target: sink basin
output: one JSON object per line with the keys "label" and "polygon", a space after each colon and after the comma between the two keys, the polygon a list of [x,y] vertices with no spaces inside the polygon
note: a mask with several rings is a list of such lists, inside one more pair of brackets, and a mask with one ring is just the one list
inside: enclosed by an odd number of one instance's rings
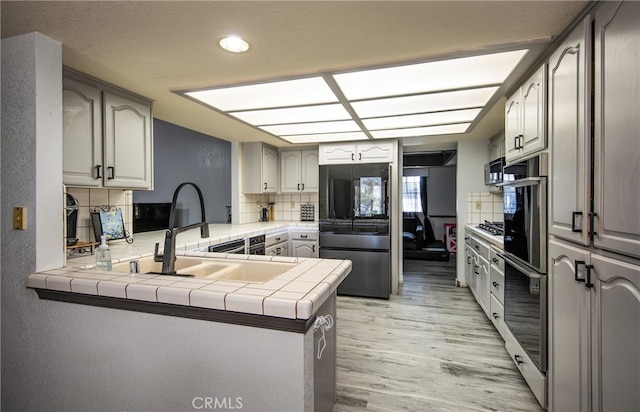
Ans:
{"label": "sink basin", "polygon": [[[238,260],[210,259],[195,257],[178,257],[176,260],[175,269],[178,275],[182,275],[215,280],[235,281],[249,283],[258,283],[265,282],[279,275],[296,266],[297,265],[289,263],[256,261]],[[162,269],[162,262],[155,262],[152,256],[138,260],[140,273],[159,273]],[[113,264],[112,271],[129,273],[129,261]]]}

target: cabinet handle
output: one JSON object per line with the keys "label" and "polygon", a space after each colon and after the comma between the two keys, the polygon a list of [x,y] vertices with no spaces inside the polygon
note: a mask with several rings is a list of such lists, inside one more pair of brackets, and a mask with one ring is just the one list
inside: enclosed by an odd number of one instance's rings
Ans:
{"label": "cabinet handle", "polygon": [[471,260],[470,262],[471,256],[467,256],[467,264],[471,264]]}
{"label": "cabinet handle", "polygon": [[522,141],[524,136],[522,134],[517,136],[517,149],[523,149]]}
{"label": "cabinet handle", "polygon": [[300,185],[298,182],[297,186],[297,190],[300,191],[301,190]]}
{"label": "cabinet handle", "polygon": [[496,264],[499,262],[498,258],[492,258],[493,263],[497,263]]}
{"label": "cabinet handle", "polygon": [[499,283],[494,281],[493,283],[492,281],[492,285],[496,288],[499,288]]}
{"label": "cabinet handle", "polygon": [[582,228],[577,228],[576,223],[576,216],[581,216],[584,214],[580,211],[574,211],[572,212],[571,227],[571,231],[574,232],[581,232],[582,230]]}
{"label": "cabinet handle", "polygon": [[115,179],[115,167],[111,166],[107,168],[108,170],[108,179],[111,180]]}
{"label": "cabinet handle", "polygon": [[356,160],[355,159],[355,154],[353,153],[352,152],[351,157],[352,161]]}
{"label": "cabinet handle", "polygon": [[274,240],[279,241],[282,239],[279,237],[278,237]]}
{"label": "cabinet handle", "polygon": [[264,190],[268,189],[267,188],[267,184],[265,181],[264,186]]}
{"label": "cabinet handle", "polygon": [[96,178],[102,178],[101,173],[101,167],[103,166],[99,165],[97,165],[95,166],[96,172]]}
{"label": "cabinet handle", "polygon": [[498,319],[501,317],[497,314],[499,313],[493,312],[492,314],[493,318],[497,320]]}
{"label": "cabinet handle", "polygon": [[478,275],[480,274],[478,270],[477,272],[476,269],[479,267],[476,265],[474,265],[474,269],[473,272]]}
{"label": "cabinet handle", "polygon": [[[584,282],[586,288],[591,288],[594,286],[591,281],[591,270],[595,266],[588,264],[582,260],[574,260],[574,280],[577,282]],[[586,268],[585,278],[578,278],[579,270],[579,266],[582,265]]]}
{"label": "cabinet handle", "polygon": [[302,183],[302,191],[304,191],[304,183]]}
{"label": "cabinet handle", "polygon": [[519,365],[525,363],[521,360],[521,356],[519,355],[514,355],[514,359],[517,364]]}
{"label": "cabinet handle", "polygon": [[358,160],[362,160],[362,156],[360,152],[359,154],[359,156]]}
{"label": "cabinet handle", "polygon": [[304,239],[308,238],[308,235],[300,235],[301,238]]}
{"label": "cabinet handle", "polygon": [[312,252],[315,252],[315,245],[312,245]]}

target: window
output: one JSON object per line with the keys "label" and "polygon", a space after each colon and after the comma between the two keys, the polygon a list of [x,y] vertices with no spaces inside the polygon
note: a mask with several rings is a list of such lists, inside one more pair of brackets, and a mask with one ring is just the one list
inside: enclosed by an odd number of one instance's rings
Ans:
{"label": "window", "polygon": [[420,176],[403,176],[403,206],[402,208],[403,212],[415,212],[422,213],[422,207],[420,187]]}

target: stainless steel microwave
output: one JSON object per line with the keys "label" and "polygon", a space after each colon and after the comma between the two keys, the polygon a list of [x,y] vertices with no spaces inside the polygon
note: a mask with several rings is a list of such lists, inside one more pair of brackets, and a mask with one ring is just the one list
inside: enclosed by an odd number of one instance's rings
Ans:
{"label": "stainless steel microwave", "polygon": [[484,169],[484,179],[485,185],[494,185],[499,184],[503,182],[503,168],[505,164],[505,159],[506,158],[502,157],[485,164]]}

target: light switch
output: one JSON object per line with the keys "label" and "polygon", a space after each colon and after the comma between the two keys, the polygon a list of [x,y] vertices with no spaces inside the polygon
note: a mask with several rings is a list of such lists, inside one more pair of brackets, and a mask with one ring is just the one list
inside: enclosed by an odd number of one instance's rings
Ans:
{"label": "light switch", "polygon": [[13,226],[14,230],[26,230],[26,208],[24,207],[14,207],[13,210]]}

